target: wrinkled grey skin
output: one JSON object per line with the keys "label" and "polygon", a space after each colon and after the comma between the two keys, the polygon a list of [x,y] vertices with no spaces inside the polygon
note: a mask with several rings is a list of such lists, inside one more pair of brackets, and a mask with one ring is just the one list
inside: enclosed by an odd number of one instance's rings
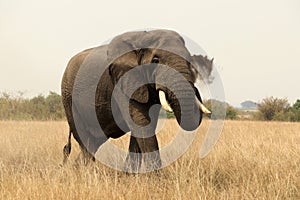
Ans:
{"label": "wrinkled grey skin", "polygon": [[[202,102],[200,95],[194,84],[197,78],[208,78],[212,70],[212,66],[213,60],[209,60],[205,57],[198,55],[191,56],[184,44],[184,40],[180,35],[173,31],[165,30],[156,30],[154,31],[128,32],[116,37],[108,44],[97,48],[102,54],[96,59],[93,58],[95,63],[106,61],[109,65],[105,69],[98,83],[95,96],[95,108],[98,121],[106,137],[98,137],[90,131],[86,117],[72,108],[72,92],[75,90],[79,91],[83,84],[88,84],[83,80],[89,80],[91,77],[84,77],[79,84],[75,84],[75,79],[80,68],[88,57],[97,49],[95,48],[86,50],[74,56],[69,62],[64,74],[61,87],[63,103],[70,129],[69,140],[64,149],[64,162],[66,162],[71,150],[71,146],[70,139],[72,134],[81,147],[85,160],[94,159],[94,155],[98,148],[102,144],[109,138],[117,138],[122,136],[127,132],[131,131],[131,135],[129,147],[129,151],[138,154],[128,154],[127,161],[128,167],[135,171],[140,167],[142,160],[147,165],[155,165],[159,167],[161,164],[157,139],[154,133],[158,118],[160,106],[151,107],[160,103],[158,93],[159,90],[163,90],[180,126],[186,130],[194,130],[200,125],[202,118],[202,114],[196,105],[195,96]],[[117,124],[112,112],[111,106],[121,113],[122,107],[124,102],[118,102],[118,99],[112,98],[112,94],[115,86],[123,75],[130,70],[138,66],[147,64],[151,65],[147,71],[142,71],[140,75],[123,80],[122,88],[125,90],[138,84],[145,78],[153,84],[144,85],[136,90],[129,98],[129,112],[130,116],[119,115]],[[157,63],[170,67],[180,73],[190,85],[190,90],[185,84],[175,80],[169,72],[158,67],[154,67],[159,64]],[[79,136],[74,120],[75,114],[85,124],[83,129],[91,147],[86,147],[87,142],[83,138]],[[176,91],[172,91],[160,84],[155,83],[165,81],[172,85],[176,85]],[[157,152],[149,158],[143,158],[142,155],[148,152]],[[128,122],[128,116],[137,125],[142,128],[137,128]],[[181,101],[186,102],[184,106],[180,107],[179,102]],[[85,104],[83,99],[83,106],[91,106]],[[150,113],[148,109],[153,108]],[[149,134],[146,138],[142,136]]]}

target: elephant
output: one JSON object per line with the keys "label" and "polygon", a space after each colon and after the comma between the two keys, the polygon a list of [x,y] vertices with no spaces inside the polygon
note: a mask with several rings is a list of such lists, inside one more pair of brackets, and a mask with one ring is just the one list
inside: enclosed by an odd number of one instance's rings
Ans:
{"label": "elephant", "polygon": [[[185,45],[184,39],[176,31],[157,29],[159,30],[127,32],[115,37],[109,42],[98,47],[85,50],[72,57],[68,64],[63,76],[61,85],[62,99],[69,127],[69,134],[68,141],[63,150],[64,154],[64,164],[68,160],[71,150],[71,135],[79,144],[85,161],[94,160],[97,149],[110,138],[118,138],[130,131],[131,132],[127,158],[125,166],[133,171],[139,171],[143,161],[149,168],[159,169],[162,164],[160,159],[159,148],[155,130],[159,116],[159,112],[161,108],[169,112],[174,112],[177,121],[182,129],[190,131],[198,128],[202,120],[202,115],[211,112],[203,105],[199,90],[195,86],[196,78],[205,79],[210,76],[214,60],[202,55],[191,55]],[[122,98],[114,95],[117,87]],[[101,126],[101,134],[96,127]]]}

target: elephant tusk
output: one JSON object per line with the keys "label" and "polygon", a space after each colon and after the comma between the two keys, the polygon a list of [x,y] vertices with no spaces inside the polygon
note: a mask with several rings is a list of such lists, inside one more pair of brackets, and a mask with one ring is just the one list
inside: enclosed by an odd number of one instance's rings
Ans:
{"label": "elephant tusk", "polygon": [[196,98],[196,101],[200,110],[204,113],[207,114],[211,114],[211,111],[209,110]]}
{"label": "elephant tusk", "polygon": [[172,108],[171,108],[166,99],[165,93],[161,90],[159,92],[159,99],[163,109],[167,111],[168,112],[173,112]]}

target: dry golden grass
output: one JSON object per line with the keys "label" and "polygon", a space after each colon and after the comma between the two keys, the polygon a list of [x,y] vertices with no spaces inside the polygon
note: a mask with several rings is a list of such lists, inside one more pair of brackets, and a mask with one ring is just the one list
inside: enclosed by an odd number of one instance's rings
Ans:
{"label": "dry golden grass", "polygon": [[[239,121],[226,121],[220,140],[211,153],[205,159],[199,159],[199,151],[204,134],[208,127],[210,121],[204,121],[193,144],[185,154],[170,166],[155,173],[129,175],[106,167],[99,162],[84,166],[75,167],[75,160],[80,151],[73,141],[73,147],[69,162],[65,167],[58,166],[62,161],[62,149],[67,139],[67,122],[0,122],[0,199],[300,199],[300,123],[255,122]],[[172,138],[172,128],[176,122],[170,120],[160,136],[160,143],[165,143]],[[117,142],[122,146],[127,145],[128,136]]]}

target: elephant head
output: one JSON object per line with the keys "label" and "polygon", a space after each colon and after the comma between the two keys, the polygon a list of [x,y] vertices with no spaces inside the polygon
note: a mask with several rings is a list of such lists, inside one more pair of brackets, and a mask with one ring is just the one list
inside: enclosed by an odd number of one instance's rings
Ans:
{"label": "elephant head", "polygon": [[[204,107],[200,94],[194,84],[198,77],[205,79],[209,77],[212,70],[213,61],[200,55],[191,56],[185,45],[183,38],[175,32],[167,30],[154,30],[156,31],[132,32],[126,33],[116,37],[109,43],[107,53],[110,64],[109,71],[115,84],[119,81],[122,76],[131,70],[141,65],[146,66],[139,73],[135,73],[134,77],[129,76],[124,80],[123,89],[128,91],[128,88],[133,88],[137,85],[140,85],[129,97],[135,106],[161,104],[163,109],[169,112],[173,111],[180,126],[184,129],[190,131],[195,129],[200,125],[202,118],[202,113],[210,113],[210,111]],[[151,121],[147,116],[143,119],[147,121],[141,121],[141,117],[133,121],[138,124],[144,125]]]}

